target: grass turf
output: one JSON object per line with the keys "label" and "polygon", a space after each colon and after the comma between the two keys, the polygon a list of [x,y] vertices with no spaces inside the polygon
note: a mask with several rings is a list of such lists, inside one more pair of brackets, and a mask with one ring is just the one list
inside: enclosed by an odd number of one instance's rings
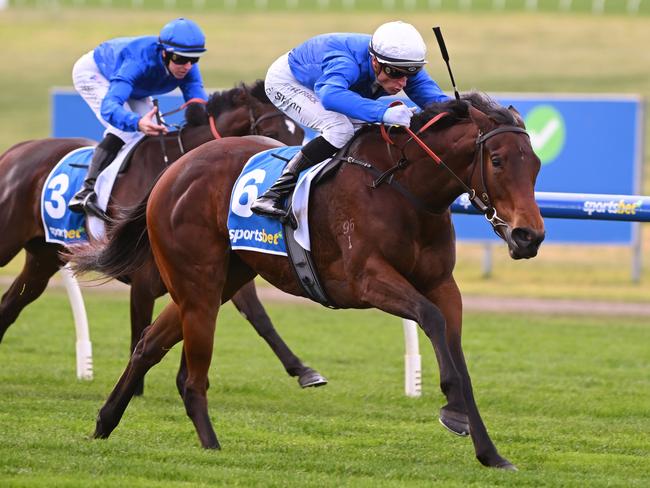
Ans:
{"label": "grass turf", "polygon": [[437,370],[431,348],[422,336],[424,396],[416,400],[403,396],[403,347],[400,320],[375,311],[329,311],[313,306],[270,306],[270,313],[285,339],[303,359],[331,380],[325,388],[300,390],[256,334],[229,305],[223,307],[217,330],[209,394],[210,412],[224,450],[217,452],[202,451],[173,384],[178,360],[178,346],[148,375],[145,396],[132,402],[110,440],[90,440],[95,415],[127,361],[127,299],[122,295],[88,294],[96,380],[82,383],[75,379],[73,328],[65,296],[53,290],[34,304],[8,332],[0,348],[0,423],[3,427],[0,448],[0,484],[14,486],[398,486],[646,486],[650,479],[648,432],[650,400],[648,324],[640,319],[467,314],[464,329],[464,346],[479,406],[497,447],[522,470],[515,474],[483,469],[474,458],[470,440],[453,436],[440,427],[435,417],[444,400],[437,386]]}

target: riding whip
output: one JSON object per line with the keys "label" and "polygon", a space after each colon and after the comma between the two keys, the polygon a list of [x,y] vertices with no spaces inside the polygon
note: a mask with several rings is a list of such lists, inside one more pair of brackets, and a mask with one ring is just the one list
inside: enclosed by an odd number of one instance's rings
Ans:
{"label": "riding whip", "polygon": [[[169,166],[169,160],[167,155],[166,150],[164,139],[164,135],[161,130],[158,135],[160,143],[165,166]],[[153,99],[153,104],[156,109],[156,118],[158,125],[162,125],[162,123],[158,101],[158,99]]]}
{"label": "riding whip", "polygon": [[456,86],[453,74],[450,65],[449,60],[449,56],[440,27],[433,27],[433,30],[440,48],[441,53],[444,60],[445,61],[454,91],[455,97],[457,101],[460,101],[460,96]]}

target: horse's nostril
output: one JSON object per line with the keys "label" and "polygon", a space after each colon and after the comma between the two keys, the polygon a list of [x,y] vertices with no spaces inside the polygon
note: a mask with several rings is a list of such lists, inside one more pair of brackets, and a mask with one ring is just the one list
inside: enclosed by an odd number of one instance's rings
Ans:
{"label": "horse's nostril", "polygon": [[523,228],[519,227],[514,229],[511,234],[512,238],[517,244],[519,246],[523,248],[528,247],[538,247],[544,239],[545,236],[544,233],[540,233],[529,228]]}

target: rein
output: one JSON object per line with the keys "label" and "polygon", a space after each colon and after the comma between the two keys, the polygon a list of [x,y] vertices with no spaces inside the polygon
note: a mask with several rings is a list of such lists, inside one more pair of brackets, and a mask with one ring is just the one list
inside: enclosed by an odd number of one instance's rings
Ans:
{"label": "rein", "polygon": [[[208,104],[205,100],[198,98],[192,98],[175,109],[162,114],[156,113],[157,118],[159,123],[169,127],[173,127],[177,129],[177,140],[181,154],[185,154],[185,150],[182,141],[181,135],[184,127],[176,124],[169,124],[164,122],[163,118],[169,115],[175,114],[185,109],[192,103],[198,103],[204,105]],[[251,104],[248,104],[248,108],[250,124],[250,133],[253,135],[258,135],[258,125],[262,122],[269,119],[280,116],[286,117],[283,113],[279,111],[271,113],[264,114],[256,119]],[[212,114],[208,114],[209,127],[214,139],[219,139],[223,138],[216,126],[215,118]],[[167,154],[161,134],[161,149],[163,153],[163,158],[165,162],[165,166],[169,165]],[[155,103],[157,107],[157,99]]]}
{"label": "rein", "polygon": [[[485,180],[484,159],[484,145],[487,140],[496,135],[507,132],[522,133],[528,135],[525,129],[515,126],[504,126],[498,127],[484,134],[479,130],[476,142],[476,151],[472,163],[476,161],[478,153],[478,164],[482,189],[480,198],[475,190],[467,184],[450,168],[441,159],[418,135],[449,114],[445,111],[431,119],[415,133],[409,127],[403,127],[410,137],[402,146],[398,146],[390,137],[383,123],[380,127],[382,138],[386,141],[390,155],[390,146],[396,147],[401,151],[401,156],[395,165],[382,173],[373,181],[371,188],[375,189],[385,182],[394,186],[419,208],[435,214],[433,211],[402,187],[392,180],[394,173],[405,168],[410,163],[405,154],[405,148],[413,140],[436,164],[442,166],[461,186],[468,195],[471,203],[490,223],[497,234],[497,227],[508,227],[507,223],[497,215],[496,208],[491,204]],[[359,163],[368,168],[369,164],[358,161],[348,157],[348,162]],[[470,177],[471,181],[477,165],[475,164]]]}
{"label": "rein", "polygon": [[[198,103],[204,105],[208,104],[205,100],[198,98],[192,98],[177,108],[160,115],[163,117],[177,113],[183,110],[192,103]],[[208,114],[209,123],[210,129],[212,134],[215,139],[221,139],[222,137],[218,131],[216,125],[214,117],[210,114]],[[181,148],[181,153],[185,153],[180,138],[180,128],[179,130],[179,145]]]}

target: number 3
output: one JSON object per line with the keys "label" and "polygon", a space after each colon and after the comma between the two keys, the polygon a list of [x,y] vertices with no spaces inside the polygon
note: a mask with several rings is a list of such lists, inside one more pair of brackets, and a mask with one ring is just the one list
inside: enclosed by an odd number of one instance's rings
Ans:
{"label": "number 3", "polygon": [[66,208],[66,202],[62,195],[67,191],[69,184],[69,179],[67,174],[59,174],[52,179],[47,186],[47,188],[52,190],[48,200],[44,202],[44,210],[54,219],[59,219],[64,216]]}

